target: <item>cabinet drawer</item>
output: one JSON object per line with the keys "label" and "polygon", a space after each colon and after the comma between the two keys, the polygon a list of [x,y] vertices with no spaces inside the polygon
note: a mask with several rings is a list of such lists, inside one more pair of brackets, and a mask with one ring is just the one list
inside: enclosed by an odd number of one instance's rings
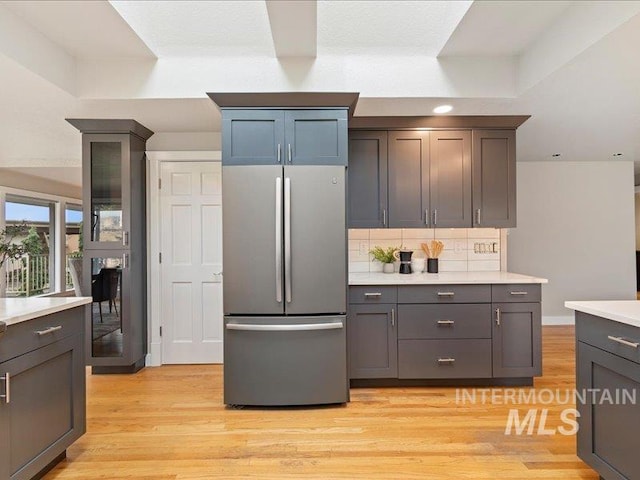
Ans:
{"label": "cabinet drawer", "polygon": [[432,339],[491,338],[491,304],[459,304],[445,305],[423,304],[405,304],[398,306],[398,338],[403,339]]}
{"label": "cabinet drawer", "polygon": [[491,302],[491,285],[411,285],[398,287],[398,303],[476,303]]}
{"label": "cabinet drawer", "polygon": [[0,341],[0,362],[4,361],[34,350],[83,331],[84,327],[84,306],[67,310],[9,326],[5,335]]}
{"label": "cabinet drawer", "polygon": [[519,302],[541,302],[541,284],[494,284],[492,287],[492,302],[496,303]]}
{"label": "cabinet drawer", "polygon": [[430,379],[459,378],[490,378],[492,374],[491,359],[491,339],[476,339],[472,340],[399,340],[398,349],[399,379]]}
{"label": "cabinet drawer", "polygon": [[581,312],[576,312],[576,334],[577,340],[596,347],[619,356],[640,364],[640,328],[610,320]]}
{"label": "cabinet drawer", "polygon": [[378,304],[397,303],[397,287],[393,286],[354,286],[349,288],[349,302],[356,304]]}

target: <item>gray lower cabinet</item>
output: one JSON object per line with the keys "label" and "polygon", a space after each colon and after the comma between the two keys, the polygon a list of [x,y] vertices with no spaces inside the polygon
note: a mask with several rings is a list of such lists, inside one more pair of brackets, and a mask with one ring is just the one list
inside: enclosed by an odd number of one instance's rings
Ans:
{"label": "gray lower cabinet", "polygon": [[0,342],[0,376],[2,380],[0,388],[0,432],[0,480],[29,480],[62,456],[67,448],[84,433],[86,428],[84,348],[84,307],[76,308],[9,327],[7,334]]}
{"label": "gray lower cabinet", "polygon": [[[576,311],[576,378],[577,390],[583,398],[578,397],[576,404],[579,414],[578,421],[577,446],[578,456],[594,469],[605,480],[640,480],[640,457],[637,453],[637,437],[640,427],[640,354],[633,344],[640,342],[640,328],[622,324]],[[630,345],[612,339],[626,340]]]}
{"label": "gray lower cabinet", "polygon": [[[409,380],[424,379],[529,379],[542,374],[540,285],[478,285],[465,285],[352,286],[349,290],[350,302],[348,315],[350,368],[351,379],[373,379],[377,378]],[[506,299],[505,303],[492,303],[493,299]],[[526,302],[515,301],[523,297],[532,301]]]}
{"label": "gray lower cabinet", "polygon": [[492,337],[493,353],[493,376],[497,378],[514,377],[530,377],[542,375],[541,330],[541,311],[539,303],[492,303],[494,316]]}
{"label": "gray lower cabinet", "polygon": [[349,162],[348,189],[349,201],[348,222],[349,228],[381,228],[386,226],[388,209],[387,192],[387,172],[388,168],[387,131],[355,131],[349,132]]}
{"label": "gray lower cabinet", "polygon": [[222,108],[222,165],[319,165],[346,165],[348,152],[347,109],[297,109],[293,110],[271,109],[242,109]]}
{"label": "gray lower cabinet", "polygon": [[351,379],[386,378],[397,378],[398,373],[397,338],[397,331],[395,315],[396,304],[350,304],[347,323],[348,327],[348,335],[349,375]]}
{"label": "gray lower cabinet", "polygon": [[487,227],[504,228],[516,226],[516,139],[515,130],[473,130],[473,162],[473,227]]}

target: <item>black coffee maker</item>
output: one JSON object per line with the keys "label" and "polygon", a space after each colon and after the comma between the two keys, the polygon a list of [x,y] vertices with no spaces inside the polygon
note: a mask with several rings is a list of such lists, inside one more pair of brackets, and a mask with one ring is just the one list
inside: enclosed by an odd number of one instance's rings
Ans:
{"label": "black coffee maker", "polygon": [[412,272],[411,263],[412,251],[408,250],[397,250],[396,253],[396,258],[400,260],[400,264],[399,271],[400,274],[411,274]]}

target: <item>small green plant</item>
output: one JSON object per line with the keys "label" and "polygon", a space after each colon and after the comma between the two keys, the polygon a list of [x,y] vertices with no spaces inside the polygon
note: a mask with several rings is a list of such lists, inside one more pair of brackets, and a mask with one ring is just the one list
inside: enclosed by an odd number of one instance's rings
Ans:
{"label": "small green plant", "polygon": [[373,255],[373,260],[376,260],[382,263],[393,263],[396,259],[394,255],[396,251],[402,247],[389,247],[385,249],[379,246],[375,246],[369,253]]}

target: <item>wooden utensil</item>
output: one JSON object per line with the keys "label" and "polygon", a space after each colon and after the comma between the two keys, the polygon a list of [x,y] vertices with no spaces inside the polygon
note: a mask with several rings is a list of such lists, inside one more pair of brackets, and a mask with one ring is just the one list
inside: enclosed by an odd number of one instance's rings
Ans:
{"label": "wooden utensil", "polygon": [[426,254],[426,258],[431,258],[430,249],[429,251],[429,246],[425,243],[421,243],[421,247],[425,253]]}

